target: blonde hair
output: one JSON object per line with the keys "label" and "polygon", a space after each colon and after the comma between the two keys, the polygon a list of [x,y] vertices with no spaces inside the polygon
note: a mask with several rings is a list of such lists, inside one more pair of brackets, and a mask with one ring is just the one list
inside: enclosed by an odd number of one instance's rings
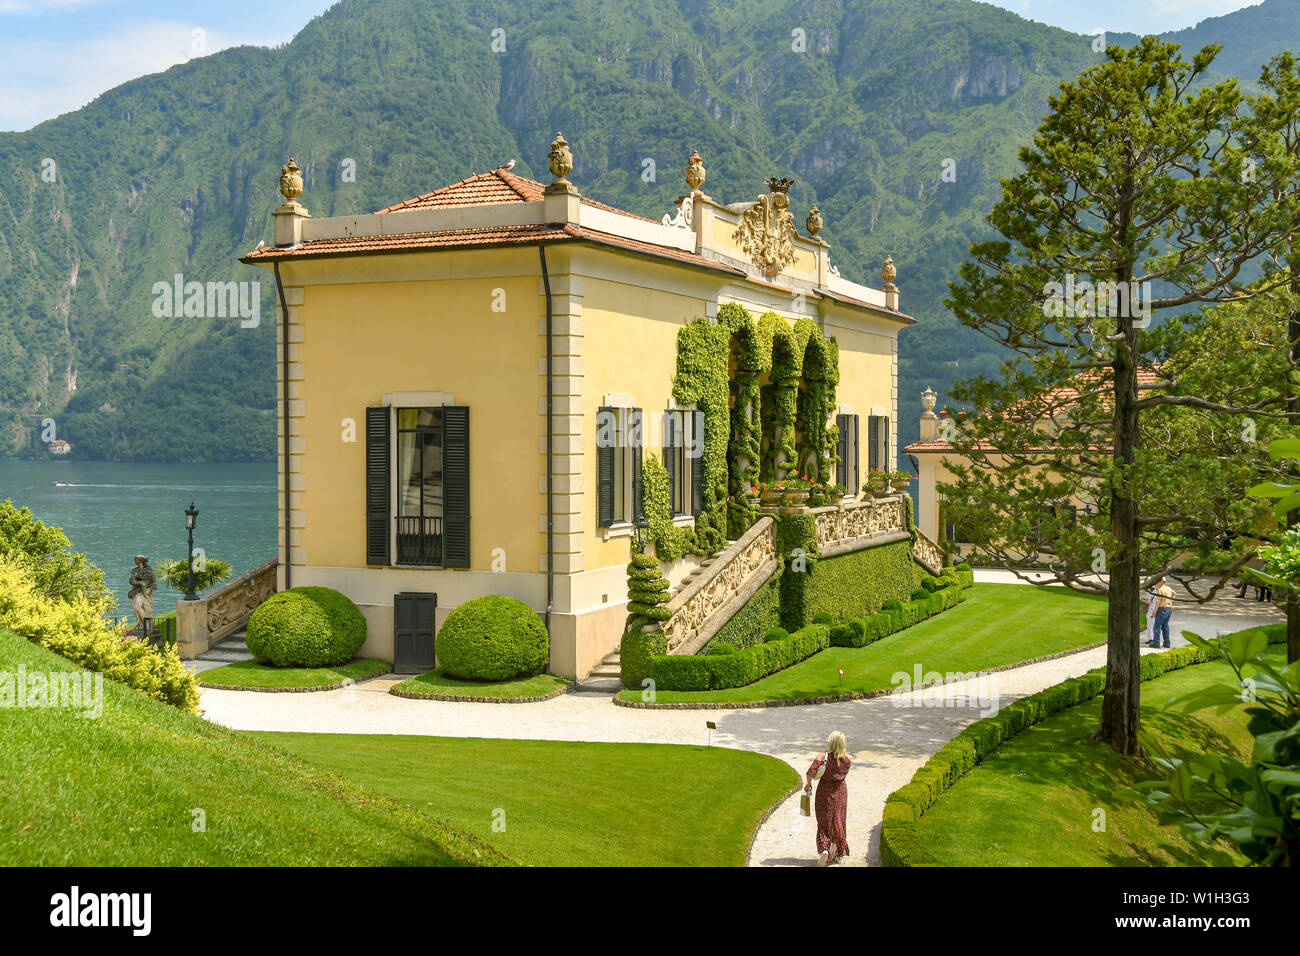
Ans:
{"label": "blonde hair", "polygon": [[838,759],[847,758],[847,744],[846,739],[843,733],[837,730],[830,733],[827,742],[827,750],[828,756],[833,756]]}

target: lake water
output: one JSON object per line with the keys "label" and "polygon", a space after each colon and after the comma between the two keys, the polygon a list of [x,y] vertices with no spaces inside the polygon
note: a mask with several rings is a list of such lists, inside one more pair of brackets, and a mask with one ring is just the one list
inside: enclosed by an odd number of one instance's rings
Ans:
{"label": "lake water", "polygon": [[[187,558],[187,538],[184,512],[192,500],[199,511],[194,546],[204,548],[208,556],[231,562],[234,577],[275,556],[277,545],[277,481],[275,464],[147,464],[80,461],[34,461],[0,460],[0,501],[11,498],[16,506],[27,507],[43,522],[61,527],[77,551],[84,552],[104,573],[119,602],[118,615],[130,616],[128,577],[136,554],[147,554],[155,571],[162,560]],[[160,581],[155,594],[155,615],[172,610],[181,594]]]}

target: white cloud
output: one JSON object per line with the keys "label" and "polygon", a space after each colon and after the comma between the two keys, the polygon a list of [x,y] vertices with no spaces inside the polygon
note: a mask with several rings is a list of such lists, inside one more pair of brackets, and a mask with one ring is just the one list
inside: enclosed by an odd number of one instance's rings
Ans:
{"label": "white cloud", "polygon": [[25,15],[36,14],[49,11],[66,10],[96,5],[113,0],[0,0],[0,14],[14,14]]}
{"label": "white cloud", "polygon": [[[80,108],[111,88],[143,75],[160,72],[197,56],[206,55],[240,44],[279,42],[238,37],[172,21],[142,21],[123,26],[100,37],[51,41],[0,42],[0,130],[24,130],[44,120]],[[66,3],[78,0],[51,0]]]}

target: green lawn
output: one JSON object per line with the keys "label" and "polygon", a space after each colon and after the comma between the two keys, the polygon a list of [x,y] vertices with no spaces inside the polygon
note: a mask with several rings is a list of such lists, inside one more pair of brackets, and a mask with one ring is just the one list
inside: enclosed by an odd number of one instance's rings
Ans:
{"label": "green lawn", "polygon": [[234,685],[250,687],[291,688],[302,687],[323,687],[340,684],[347,679],[357,681],[392,667],[389,662],[378,659],[358,659],[336,667],[304,668],[275,667],[251,660],[234,663],[203,671],[198,675],[201,685]]}
{"label": "green lawn", "polygon": [[570,684],[567,680],[550,674],[541,674],[509,681],[471,681],[459,680],[445,676],[439,669],[410,678],[396,685],[394,689],[411,692],[452,696],[511,698],[544,696]]}
{"label": "green lawn", "polygon": [[[1106,641],[1106,598],[1078,593],[1059,587],[1035,587],[1017,584],[976,583],[960,605],[862,648],[831,647],[797,664],[745,687],[705,692],[658,691],[655,702],[737,702],[814,697],[892,688],[896,672],[907,672],[909,685],[917,663],[924,672],[970,672],[1001,666]],[[619,696],[628,701],[642,701],[641,690],[624,690]]]}
{"label": "green lawn", "polygon": [[674,865],[741,866],[749,840],[762,814],[798,782],[790,766],[772,757],[730,749],[656,744],[621,744],[372,735],[324,735],[300,733],[258,733],[258,737],[322,767],[486,839],[512,857],[526,864],[640,866]]}
{"label": "green lawn", "polygon": [[[1088,739],[1097,726],[1101,697],[1054,715],[1002,745],[985,761],[956,783],[917,824],[925,848],[944,866],[1241,866],[1246,859],[1223,842],[1203,847],[1184,838],[1176,825],[1161,826],[1145,804],[1120,794],[1121,789],[1157,776],[1157,772]],[[1192,715],[1154,709],[1171,697],[1225,679],[1235,679],[1226,663],[1198,664],[1142,684],[1142,723],[1170,747],[1204,752],[1211,748],[1248,760],[1251,744],[1241,707],[1222,716],[1209,709]],[[1093,832],[1094,810],[1105,810],[1105,832]],[[1285,663],[1283,646],[1269,651],[1276,664]]]}
{"label": "green lawn", "polygon": [[[216,726],[112,682],[103,681],[103,714],[92,719],[69,707],[0,706],[0,862],[31,866],[457,865],[464,861],[507,862],[487,844],[418,813],[242,735]],[[7,631],[0,631],[0,672],[67,673],[81,668]],[[195,832],[196,811],[201,811],[206,830]]]}

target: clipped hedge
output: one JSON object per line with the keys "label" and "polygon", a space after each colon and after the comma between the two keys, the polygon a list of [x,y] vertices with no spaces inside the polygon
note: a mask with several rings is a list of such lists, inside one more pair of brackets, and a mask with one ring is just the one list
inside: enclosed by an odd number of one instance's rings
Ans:
{"label": "clipped hedge", "polygon": [[323,667],[340,665],[353,659],[366,639],[367,627],[364,617],[352,601],[337,591],[323,587],[298,587],[275,594],[260,605],[249,618],[246,633],[246,643],[250,653],[260,662],[282,667]]}
{"label": "clipped hedge", "polygon": [[549,638],[541,617],[522,600],[502,595],[486,595],[469,600],[458,606],[448,615],[437,635],[436,651],[439,667],[445,675],[462,680],[505,680],[537,674],[544,670],[549,660]]}
{"label": "clipped hedge", "polygon": [[762,642],[765,631],[781,623],[780,602],[780,575],[776,574],[767,581],[750,598],[717,632],[710,644],[721,642],[729,643],[738,648],[743,648]]}
{"label": "clipped hedge", "polygon": [[829,627],[815,623],[788,636],[729,653],[694,655],[651,655],[649,676],[654,682],[655,689],[685,691],[718,690],[744,686],[800,661],[829,646]]}
{"label": "clipped hedge", "polygon": [[790,621],[811,621],[817,613],[828,613],[840,621],[877,613],[887,599],[907,600],[913,589],[914,563],[908,541],[899,542],[828,558],[823,556],[810,563],[805,574],[789,574],[794,580],[787,584],[785,595],[793,604]]}
{"label": "clipped hedge", "polygon": [[856,648],[864,646],[950,608],[966,599],[960,587],[950,587],[927,593],[926,598],[901,604],[896,601],[887,602],[880,612],[863,618],[857,618],[831,628],[830,637],[832,646],[852,647]]}
{"label": "clipped hedge", "polygon": [[[829,646],[861,647],[952,607],[964,599],[959,588],[951,587],[928,594],[925,599],[906,603],[880,613],[841,624],[814,623],[791,634],[779,627],[768,629],[761,643],[738,649],[727,643],[714,642],[700,655],[668,655],[662,651],[648,652],[639,647],[637,663],[630,669],[628,662],[628,637],[624,636],[623,669],[625,687],[639,687],[644,676],[653,679],[656,690],[698,691],[727,689],[747,685],[798,662]],[[629,672],[635,680],[628,682]]]}
{"label": "clipped hedge", "polygon": [[[887,866],[935,866],[941,864],[923,847],[916,823],[950,787],[1006,741],[1053,714],[1102,695],[1105,684],[1104,666],[1063,682],[1004,707],[995,715],[970,725],[940,749],[916,772],[911,781],[886,798],[881,833],[881,861]],[[1219,652],[1188,646],[1141,657],[1140,680],[1145,681],[1179,669],[1217,659]],[[1277,624],[1259,628],[1272,644],[1286,642],[1286,624]]]}
{"label": "clipped hedge", "polygon": [[640,629],[624,632],[620,645],[620,659],[621,679],[625,688],[640,689],[644,680],[650,676],[652,660],[667,653],[667,639],[662,629],[655,627],[649,630]]}

